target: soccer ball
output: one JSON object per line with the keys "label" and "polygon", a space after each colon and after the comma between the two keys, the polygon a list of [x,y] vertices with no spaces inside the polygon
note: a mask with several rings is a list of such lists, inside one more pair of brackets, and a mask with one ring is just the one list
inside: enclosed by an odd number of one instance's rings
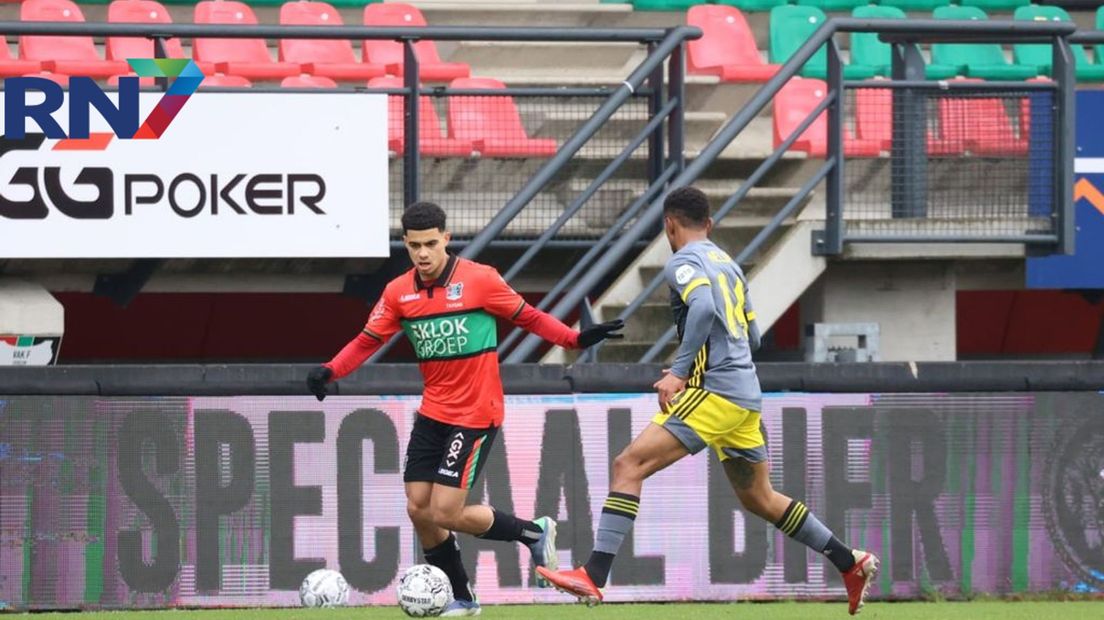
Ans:
{"label": "soccer ball", "polygon": [[299,592],[301,605],[308,608],[324,607],[334,607],[343,606],[347,603],[349,594],[349,587],[343,576],[337,571],[330,569],[319,569],[309,573],[302,583]]}
{"label": "soccer ball", "polygon": [[411,566],[401,577],[397,589],[397,594],[400,607],[410,617],[438,616],[453,599],[453,594],[450,582],[445,573],[437,567],[425,564]]}

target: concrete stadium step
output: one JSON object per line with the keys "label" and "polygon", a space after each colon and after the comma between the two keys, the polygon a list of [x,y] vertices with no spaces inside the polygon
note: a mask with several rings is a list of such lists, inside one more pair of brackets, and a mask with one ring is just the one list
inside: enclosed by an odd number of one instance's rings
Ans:
{"label": "concrete stadium step", "polygon": [[460,41],[447,56],[447,61],[471,64],[473,75],[492,76],[503,80],[514,75],[548,75],[552,76],[628,74],[644,56],[643,47],[633,43],[548,42],[480,41]]}
{"label": "concrete stadium step", "polygon": [[[602,128],[596,135],[597,139],[619,140],[625,145],[642,130],[648,121],[646,108],[627,109],[623,106]],[[538,137],[553,137],[562,138],[571,135],[592,116],[594,110],[576,110],[568,109],[553,109],[546,111],[535,134]],[[684,117],[684,140],[687,147],[699,151],[716,132],[726,119],[726,114],[715,112],[685,112]]]}
{"label": "concrete stadium step", "polygon": [[575,1],[567,2],[551,2],[503,0],[495,1],[477,0],[470,2],[409,2],[423,12],[428,23],[438,26],[460,26],[476,24],[486,25],[524,27],[538,24],[544,27],[614,27],[634,12],[631,4],[587,3]]}
{"label": "concrete stadium step", "polygon": [[[739,205],[725,219],[751,217],[770,218],[797,192],[799,188],[779,187],[753,188]],[[640,195],[644,188],[641,181],[625,179],[614,179],[603,185],[592,198],[590,202],[622,208],[628,205]],[[714,211],[739,188],[741,182],[704,180],[700,180],[693,185],[706,192]],[[565,188],[563,199],[568,200],[586,189],[592,179],[586,178],[574,178]]]}
{"label": "concrete stadium step", "polygon": [[[649,302],[641,305],[626,324],[624,332],[627,341],[652,341],[666,330],[672,323],[673,317],[671,306],[668,302]],[[623,305],[611,305],[603,307],[600,320],[607,321],[615,319],[628,306]],[[668,288],[663,287],[664,294]]]}

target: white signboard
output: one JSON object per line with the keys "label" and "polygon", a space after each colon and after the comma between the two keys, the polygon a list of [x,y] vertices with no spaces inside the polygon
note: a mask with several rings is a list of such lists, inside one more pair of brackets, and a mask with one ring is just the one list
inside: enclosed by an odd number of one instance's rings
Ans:
{"label": "white signboard", "polygon": [[[18,142],[0,137],[0,258],[121,258],[388,257],[387,95],[354,93],[216,93],[199,91],[190,97],[159,140],[113,139],[102,149],[56,149],[62,141],[45,137],[35,121],[25,121],[27,139]],[[140,123],[161,100],[161,93],[140,94]],[[95,110],[90,110],[91,132],[112,132]],[[52,116],[67,132],[68,112],[64,104]]]}

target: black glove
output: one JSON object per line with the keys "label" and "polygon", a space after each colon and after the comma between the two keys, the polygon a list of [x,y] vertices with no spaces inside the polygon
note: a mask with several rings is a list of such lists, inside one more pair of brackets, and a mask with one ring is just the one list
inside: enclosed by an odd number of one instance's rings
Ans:
{"label": "black glove", "polygon": [[578,346],[582,349],[588,348],[606,339],[620,339],[624,338],[623,334],[617,333],[613,333],[623,329],[624,325],[624,320],[615,320],[594,325],[584,329],[580,333],[578,339]]}
{"label": "black glove", "polygon": [[323,401],[327,394],[327,389],[326,385],[333,376],[333,372],[330,368],[323,366],[318,366],[309,372],[307,378],[307,386],[309,391],[314,394],[319,401]]}

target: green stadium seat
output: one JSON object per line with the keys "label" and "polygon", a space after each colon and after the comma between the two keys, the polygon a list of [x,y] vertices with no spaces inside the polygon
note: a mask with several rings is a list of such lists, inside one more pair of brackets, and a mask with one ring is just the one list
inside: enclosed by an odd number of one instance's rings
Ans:
{"label": "green stadium seat", "polygon": [[797,0],[796,4],[800,5],[817,7],[827,12],[839,12],[848,11],[865,4],[869,1],[867,0]]}
{"label": "green stadium seat", "polygon": [[707,0],[632,0],[631,3],[636,10],[653,11],[684,11],[693,6],[699,4],[706,4]]}
{"label": "green stadium seat", "polygon": [[[827,19],[823,11],[818,8],[809,6],[782,5],[770,10],[770,36],[769,53],[770,63],[783,64],[811,37],[813,33],[821,27]],[[827,47],[821,47],[799,71],[802,76],[824,79],[827,75]],[[844,77],[848,79],[865,79],[875,76],[874,71],[869,67],[858,65],[844,65]]]}
{"label": "green stadium seat", "polygon": [[[1095,64],[1104,65],[1104,44],[1096,44],[1094,47]],[[1095,26],[1098,31],[1104,29],[1104,5],[1103,5],[1097,9]]]}
{"label": "green stadium seat", "polygon": [[[1053,52],[1051,45],[1041,44],[1017,44],[1012,47],[1015,64],[1035,67],[1040,75],[1051,75],[1052,71]],[[1068,13],[1060,7],[1052,6],[1029,5],[1018,8],[1014,14],[1014,19],[1026,21],[1072,21]],[[1072,45],[1071,47],[1075,63],[1075,72],[1078,80],[1098,82],[1104,80],[1104,65],[1091,64],[1082,45]]]}
{"label": "green stadium seat", "polygon": [[[851,38],[851,65],[867,66],[879,76],[889,77],[891,73],[892,58],[890,44],[878,40],[878,33],[852,33]],[[854,8],[851,15],[858,19],[906,19],[906,14],[901,9],[887,6],[867,5]],[[956,67],[946,65],[928,64],[925,69],[927,79],[947,79],[955,76],[957,72]]]}
{"label": "green stadium seat", "polygon": [[745,12],[762,12],[769,11],[777,6],[787,4],[787,0],[713,0],[712,4],[732,6],[736,7]]}
{"label": "green stadium seat", "polygon": [[[932,58],[934,63],[954,66],[967,76],[998,80],[1022,80],[1037,76],[1037,71],[1034,67],[1017,65],[1007,62],[1001,45],[994,43],[937,43],[932,45]],[[984,20],[989,18],[980,8],[951,5],[937,8],[933,13],[934,19],[953,20]]]}
{"label": "green stadium seat", "polygon": [[950,4],[950,0],[880,0],[878,3],[883,6],[887,6],[901,9],[905,11],[919,11],[930,12],[937,8]]}
{"label": "green stadium seat", "polygon": [[1030,0],[956,0],[963,6],[977,7],[989,11],[1007,11],[1030,4]]}

